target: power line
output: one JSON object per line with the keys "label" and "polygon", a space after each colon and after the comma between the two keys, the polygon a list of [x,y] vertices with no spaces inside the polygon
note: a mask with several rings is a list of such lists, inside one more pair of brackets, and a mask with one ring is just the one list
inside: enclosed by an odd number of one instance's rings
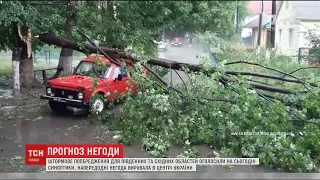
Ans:
{"label": "power line", "polygon": [[275,46],[275,34],[276,18],[276,0],[272,0],[272,9],[271,24],[271,43],[273,49]]}

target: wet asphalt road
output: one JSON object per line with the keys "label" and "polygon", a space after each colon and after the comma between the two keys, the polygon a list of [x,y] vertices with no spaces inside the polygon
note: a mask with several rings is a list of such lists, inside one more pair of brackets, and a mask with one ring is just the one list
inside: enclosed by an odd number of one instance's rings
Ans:
{"label": "wet asphalt road", "polygon": [[[65,114],[56,114],[52,112],[48,106],[47,102],[38,100],[40,95],[45,89],[38,89],[25,97],[20,101],[10,99],[0,99],[2,103],[0,107],[0,172],[39,172],[43,171],[43,167],[29,166],[24,166],[24,144],[31,143],[114,143],[112,137],[112,133],[106,133],[100,123],[96,122],[85,116],[80,111],[70,110],[70,112]],[[214,177],[214,174],[229,172],[276,172],[278,171],[265,168],[261,166],[241,166],[233,167],[231,170],[221,166],[215,166],[211,167],[202,167],[196,172],[190,174],[190,177],[196,178],[207,177]],[[160,57],[177,61],[196,64],[196,54],[201,52],[200,48],[194,45],[191,49],[186,45],[183,47],[169,47],[167,52],[160,52]],[[133,145],[125,148],[125,157],[151,157],[141,150],[140,145]],[[182,152],[181,148],[175,147],[170,150],[168,154],[173,157]],[[199,146],[199,151],[203,154],[208,154],[213,153],[211,149],[205,146]],[[123,179],[136,178],[140,178],[134,173],[126,173]],[[173,73],[173,78],[175,82],[180,81],[178,76]],[[181,174],[177,172],[174,176],[178,178]],[[161,176],[155,174],[155,178],[161,178]],[[166,176],[166,172],[162,175]]]}
{"label": "wet asphalt road", "polygon": [[[172,60],[179,62],[193,64],[199,64],[199,60],[195,56],[203,51],[202,50],[199,44],[197,43],[192,44],[191,48],[185,40],[184,43],[181,47],[172,46],[168,43],[168,49],[165,53],[161,50],[159,50],[159,57],[162,58]],[[170,84],[172,80],[173,85],[174,85],[182,82],[180,78],[181,76],[181,78],[185,81],[189,78],[183,72],[179,71],[175,72],[176,71],[172,71],[172,76],[170,71],[166,77],[165,75],[164,79]],[[177,73],[179,73],[180,77],[178,76]]]}

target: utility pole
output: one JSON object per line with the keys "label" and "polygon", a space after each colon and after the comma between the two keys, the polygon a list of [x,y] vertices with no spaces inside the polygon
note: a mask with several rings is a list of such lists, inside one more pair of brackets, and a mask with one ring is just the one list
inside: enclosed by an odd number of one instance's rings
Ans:
{"label": "utility pole", "polygon": [[236,31],[238,34],[240,29],[239,28],[240,19],[239,14],[239,6],[237,2],[236,15]]}
{"label": "utility pole", "polygon": [[262,20],[263,6],[263,0],[261,2],[261,10],[260,8],[261,12],[260,10],[259,21],[258,32],[257,47],[257,51],[258,55],[260,53],[261,43],[261,36],[262,24]]}
{"label": "utility pole", "polygon": [[240,30],[239,26],[240,28],[240,22],[239,11],[239,7],[238,0],[236,0],[235,3],[236,3],[236,7],[234,17],[234,23],[236,27],[235,32],[237,34],[238,34]]}
{"label": "utility pole", "polygon": [[272,0],[272,9],[271,24],[271,44],[272,48],[275,48],[275,33],[276,29],[275,31],[276,25],[276,0]]}

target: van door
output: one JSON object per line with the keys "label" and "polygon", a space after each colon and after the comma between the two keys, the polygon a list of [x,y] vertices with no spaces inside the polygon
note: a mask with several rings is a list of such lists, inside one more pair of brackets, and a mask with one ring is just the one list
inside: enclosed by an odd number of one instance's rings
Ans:
{"label": "van door", "polygon": [[[127,92],[127,86],[126,82],[129,80],[129,76],[125,69],[124,69],[120,67],[115,67],[114,71],[113,72],[112,80],[112,85],[109,85],[112,87],[110,87],[115,94],[122,94]],[[118,78],[119,74],[122,74],[122,80],[119,80]]]}
{"label": "van door", "polygon": [[120,72],[122,75],[122,82],[124,83],[121,83],[122,87],[120,88],[123,90],[122,93],[128,93],[130,88],[130,83],[131,77],[130,79],[130,74],[126,68],[120,67],[119,70],[120,68]]}

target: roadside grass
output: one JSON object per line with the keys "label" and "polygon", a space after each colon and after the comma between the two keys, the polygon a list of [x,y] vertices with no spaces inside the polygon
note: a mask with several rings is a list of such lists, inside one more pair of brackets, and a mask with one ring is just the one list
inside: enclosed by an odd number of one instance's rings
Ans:
{"label": "roadside grass", "polygon": [[[12,70],[12,60],[10,56],[4,56],[0,57],[0,64],[1,62],[0,69],[0,76],[11,76]],[[45,69],[49,68],[53,68],[57,66],[57,61],[52,59],[50,63],[46,63],[44,59],[37,58],[37,61],[33,63],[34,66],[34,70]]]}
{"label": "roadside grass", "polygon": [[[34,70],[38,70],[43,69],[53,68],[57,67],[58,61],[58,57],[50,60],[50,62],[46,62],[45,57],[46,56],[40,56],[36,57],[36,62],[35,60],[33,64],[34,66]],[[11,76],[12,72],[12,61],[11,56],[0,56],[0,77],[3,76]],[[80,60],[84,58],[86,56],[74,56],[73,66],[75,66],[78,62],[78,60]]]}
{"label": "roadside grass", "polygon": [[0,59],[0,76],[10,76],[12,71],[12,65],[11,56],[1,56]]}

